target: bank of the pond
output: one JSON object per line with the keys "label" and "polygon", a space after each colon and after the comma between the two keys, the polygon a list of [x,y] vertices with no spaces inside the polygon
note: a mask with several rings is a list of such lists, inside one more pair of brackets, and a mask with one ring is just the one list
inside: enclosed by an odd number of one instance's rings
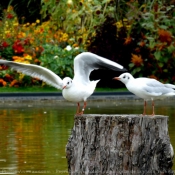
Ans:
{"label": "bank of the pond", "polygon": [[[7,105],[22,104],[43,105],[41,104],[50,105],[57,104],[67,106],[75,104],[76,103],[70,102],[69,102],[63,98],[62,93],[60,92],[49,92],[45,93],[45,92],[38,93],[28,92],[30,93],[22,92],[16,92],[12,93],[0,93],[0,103],[1,107],[3,105],[9,104]],[[129,92],[125,92],[127,91],[123,92],[94,92],[88,99],[88,103],[103,102],[109,102],[109,103],[113,101],[130,102],[132,101],[143,102],[143,99],[140,98]],[[175,101],[175,97],[165,98],[166,101]]]}
{"label": "bank of the pond", "polygon": [[[67,102],[63,97],[61,92],[50,92],[46,93],[44,92],[38,93],[28,92],[30,93],[22,92],[14,92],[12,93],[0,93],[0,103],[17,102],[29,102],[31,101],[36,102],[40,101],[39,102],[49,103],[54,101],[55,103],[58,102]],[[97,101],[101,100],[104,101],[108,101],[118,99],[137,99],[137,97],[133,94],[129,92],[94,92],[88,99],[88,101]]]}

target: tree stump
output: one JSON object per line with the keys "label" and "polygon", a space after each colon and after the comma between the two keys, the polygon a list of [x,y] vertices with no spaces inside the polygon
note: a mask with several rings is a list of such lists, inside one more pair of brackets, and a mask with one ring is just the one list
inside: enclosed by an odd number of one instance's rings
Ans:
{"label": "tree stump", "polygon": [[116,175],[120,174],[129,175],[134,174],[132,175],[162,174],[173,174],[172,167],[173,163],[173,151],[168,132],[168,116],[154,115],[156,116],[128,115],[116,115],[86,114],[88,115],[75,116],[74,126],[66,148],[66,155],[68,163],[68,170],[70,175],[83,175],[94,174],[98,175],[102,174],[107,175]]}

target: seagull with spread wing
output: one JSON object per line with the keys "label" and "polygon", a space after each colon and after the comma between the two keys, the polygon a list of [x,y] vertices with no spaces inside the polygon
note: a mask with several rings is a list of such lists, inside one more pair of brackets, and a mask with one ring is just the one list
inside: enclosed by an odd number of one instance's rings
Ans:
{"label": "seagull with spread wing", "polygon": [[[83,52],[75,57],[74,62],[74,78],[72,79],[68,77],[66,77],[62,80],[60,77],[50,70],[41,66],[36,65],[32,64],[27,64],[10,61],[4,60],[0,60],[0,64],[6,65],[12,68],[13,69],[23,73],[32,77],[38,78],[50,85],[58,89],[61,89],[63,97],[68,101],[77,102],[77,114],[82,115],[86,107],[86,102],[88,97],[91,96],[94,91],[97,84],[100,80],[92,81],[90,81],[89,77],[91,72],[96,69],[102,68],[106,68],[111,69],[117,71],[126,71],[123,67],[123,66],[117,63],[92,53],[88,52]],[[80,113],[80,102],[84,102],[84,105]]]}

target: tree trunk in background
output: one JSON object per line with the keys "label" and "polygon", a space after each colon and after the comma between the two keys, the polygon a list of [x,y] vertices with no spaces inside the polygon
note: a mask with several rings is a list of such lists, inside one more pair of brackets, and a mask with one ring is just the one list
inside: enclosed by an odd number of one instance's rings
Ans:
{"label": "tree trunk in background", "polygon": [[159,115],[153,116],[131,115],[116,115],[86,114],[88,115],[75,116],[74,126],[66,147],[66,151],[68,163],[68,168],[69,174],[109,174],[113,175],[118,174],[130,175],[133,174],[137,175],[152,174],[158,175],[159,174],[173,174],[172,168],[173,162],[172,149],[168,132],[168,117]]}

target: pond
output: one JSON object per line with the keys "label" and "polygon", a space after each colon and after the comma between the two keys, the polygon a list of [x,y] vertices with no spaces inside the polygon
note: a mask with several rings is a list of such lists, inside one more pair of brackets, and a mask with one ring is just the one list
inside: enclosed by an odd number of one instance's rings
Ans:
{"label": "pond", "polygon": [[[29,174],[40,174],[44,175],[49,174],[53,175],[60,174],[67,174],[67,160],[65,156],[65,147],[73,126],[74,118],[74,114],[76,110],[76,104],[63,102],[54,103],[25,103],[17,103],[12,103],[0,104],[0,174],[14,174],[18,175]],[[85,113],[88,114],[92,113],[101,114],[138,114],[142,113],[143,107],[143,101],[136,100],[130,101],[122,101],[118,100],[108,101],[101,101],[89,102]],[[174,105],[175,100],[167,100],[165,101],[156,101],[155,112],[158,114],[169,116],[169,133],[173,147],[175,148],[175,109]],[[148,103],[149,106],[147,112],[151,114],[151,103]]]}

